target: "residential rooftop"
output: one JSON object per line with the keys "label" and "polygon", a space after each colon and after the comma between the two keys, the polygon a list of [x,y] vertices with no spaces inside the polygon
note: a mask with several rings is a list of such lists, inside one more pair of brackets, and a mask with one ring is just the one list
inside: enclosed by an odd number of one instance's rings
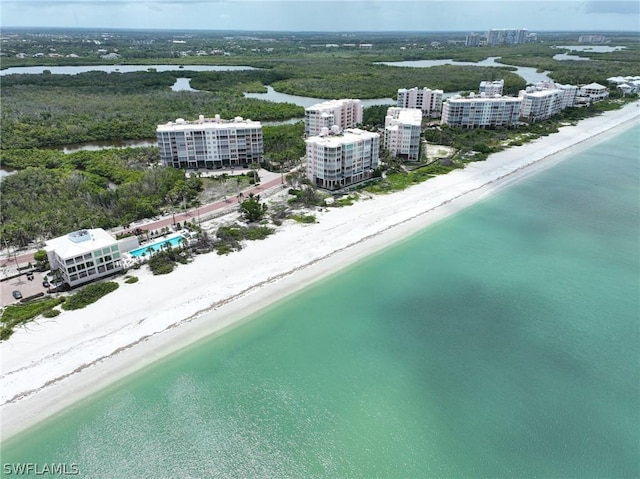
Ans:
{"label": "residential rooftop", "polygon": [[69,258],[90,252],[100,248],[111,246],[116,243],[116,239],[102,228],[96,228],[94,229],[83,229],[49,240],[45,242],[45,250],[49,251],[54,250],[62,258]]}

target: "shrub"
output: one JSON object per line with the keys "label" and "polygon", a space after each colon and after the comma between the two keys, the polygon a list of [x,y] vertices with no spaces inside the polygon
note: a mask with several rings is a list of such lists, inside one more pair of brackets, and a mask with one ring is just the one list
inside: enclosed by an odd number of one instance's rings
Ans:
{"label": "shrub", "polygon": [[120,286],[115,282],[105,282],[103,283],[98,283],[87,285],[76,293],[71,296],[63,303],[62,308],[66,310],[74,310],[81,309],[95,302],[102,297],[115,290]]}
{"label": "shrub", "polygon": [[154,275],[160,275],[167,274],[173,271],[175,267],[175,261],[168,256],[165,252],[161,252],[152,257],[148,264],[151,270]]}
{"label": "shrub", "polygon": [[290,217],[297,222],[302,223],[308,224],[312,223],[316,223],[316,216],[314,215],[301,215],[295,214]]}
{"label": "shrub", "polygon": [[42,316],[46,318],[50,318],[58,316],[61,313],[60,310],[54,309],[50,309],[45,311],[42,313]]}
{"label": "shrub", "polygon": [[125,283],[130,284],[132,284],[138,282],[138,277],[134,276],[127,276],[125,279]]}
{"label": "shrub", "polygon": [[8,327],[1,327],[0,330],[0,340],[6,340],[10,338],[10,337],[13,333],[13,329]]}

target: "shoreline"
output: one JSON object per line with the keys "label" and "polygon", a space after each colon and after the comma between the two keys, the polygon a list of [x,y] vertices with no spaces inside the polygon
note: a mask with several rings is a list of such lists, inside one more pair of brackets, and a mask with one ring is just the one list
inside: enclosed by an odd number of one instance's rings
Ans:
{"label": "shoreline", "polygon": [[123,285],[109,296],[111,302],[107,304],[102,300],[82,310],[64,313],[56,318],[38,320],[18,329],[11,339],[0,344],[2,363],[0,409],[3,441],[152,363],[228,327],[240,325],[257,312],[312,284],[421,231],[430,225],[454,214],[495,192],[556,164],[580,150],[607,139],[637,124],[640,119],[640,102],[634,102],[621,109],[581,121],[575,126],[562,127],[558,133],[491,155],[486,161],[474,163],[396,193],[364,199],[348,207],[317,213],[318,223],[309,225],[287,222],[272,236],[259,242],[251,242],[241,251],[227,256],[205,255],[165,276],[153,276],[142,270],[134,272],[141,280],[133,285]]}

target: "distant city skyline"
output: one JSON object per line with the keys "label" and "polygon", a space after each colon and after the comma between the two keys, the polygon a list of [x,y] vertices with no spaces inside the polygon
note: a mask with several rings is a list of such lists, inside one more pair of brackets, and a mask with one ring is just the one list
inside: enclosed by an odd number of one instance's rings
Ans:
{"label": "distant city skyline", "polygon": [[39,27],[207,30],[347,32],[352,31],[447,31],[482,32],[495,28],[525,28],[532,32],[551,31],[640,31],[640,4],[637,0],[611,1],[598,0],[594,1],[561,0],[540,2],[508,0],[485,1],[477,0],[420,1],[356,0],[63,0],[2,0],[1,27]]}

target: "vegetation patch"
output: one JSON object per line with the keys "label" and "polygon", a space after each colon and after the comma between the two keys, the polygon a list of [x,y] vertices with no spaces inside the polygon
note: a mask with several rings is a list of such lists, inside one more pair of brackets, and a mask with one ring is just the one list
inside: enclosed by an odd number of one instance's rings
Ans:
{"label": "vegetation patch", "polygon": [[292,219],[299,223],[309,224],[318,222],[317,221],[316,216],[311,214],[311,215],[298,214],[294,214],[291,216],[291,220]]}
{"label": "vegetation patch", "polygon": [[102,283],[98,283],[90,284],[84,287],[76,293],[68,297],[66,301],[62,304],[62,308],[66,310],[74,310],[81,309],[95,302],[104,296],[116,290],[119,286],[117,282],[104,282]]}
{"label": "vegetation patch", "polygon": [[54,315],[59,314],[59,311],[52,309],[56,306],[65,302],[65,297],[58,297],[39,300],[33,302],[10,305],[6,306],[1,318],[0,339],[8,339],[13,333],[13,328],[18,325],[29,321],[41,314],[47,317],[54,311],[58,311]]}
{"label": "vegetation patch", "polygon": [[55,309],[51,309],[43,312],[42,315],[43,317],[50,318],[58,316],[60,314],[60,310]]}
{"label": "vegetation patch", "polygon": [[261,240],[274,233],[274,229],[267,226],[252,226],[246,227],[235,224],[228,226],[223,226],[219,228],[216,234],[216,241],[214,241],[214,248],[219,255],[227,254],[234,251],[242,249],[241,241],[246,240]]}
{"label": "vegetation patch", "polygon": [[138,277],[134,276],[127,275],[125,278],[124,282],[128,284],[132,284],[137,282],[139,281]]}

